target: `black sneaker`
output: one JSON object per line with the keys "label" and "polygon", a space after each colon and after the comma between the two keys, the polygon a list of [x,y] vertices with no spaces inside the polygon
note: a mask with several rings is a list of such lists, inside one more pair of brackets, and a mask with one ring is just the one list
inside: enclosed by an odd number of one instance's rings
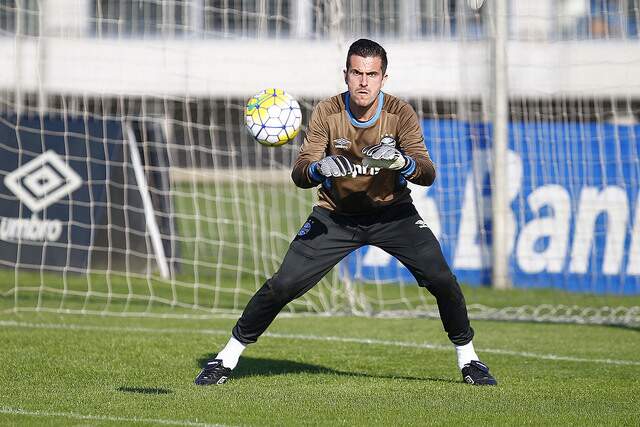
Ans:
{"label": "black sneaker", "polygon": [[223,366],[221,359],[214,359],[209,361],[199,374],[194,381],[196,385],[219,385],[225,383],[231,374],[233,370]]}
{"label": "black sneaker", "polygon": [[471,361],[462,368],[463,381],[469,384],[476,385],[497,385],[497,381],[495,379],[490,373],[488,367],[479,361]]}

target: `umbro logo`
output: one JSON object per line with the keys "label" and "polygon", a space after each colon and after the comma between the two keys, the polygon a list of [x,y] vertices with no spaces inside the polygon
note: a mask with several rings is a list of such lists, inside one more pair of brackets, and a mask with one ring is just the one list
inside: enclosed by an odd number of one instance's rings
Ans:
{"label": "umbro logo", "polygon": [[62,235],[63,229],[63,222],[58,219],[42,219],[38,217],[37,213],[70,194],[82,185],[82,178],[53,151],[49,150],[14,170],[5,177],[4,184],[31,212],[31,218],[22,218],[0,217],[0,240],[12,242],[27,241],[58,241]]}
{"label": "umbro logo", "polygon": [[416,220],[415,225],[416,225],[420,228],[428,228],[428,226],[425,222],[425,221],[421,219],[417,221]]}
{"label": "umbro logo", "polygon": [[21,166],[6,176],[4,180],[5,186],[11,191],[34,213],[40,211],[53,204],[80,187],[82,183],[81,177],[70,167],[53,150],[49,150]]}
{"label": "umbro logo", "polygon": [[351,141],[348,140],[344,138],[338,138],[333,141],[333,143],[335,148],[338,149],[348,149],[351,145]]}

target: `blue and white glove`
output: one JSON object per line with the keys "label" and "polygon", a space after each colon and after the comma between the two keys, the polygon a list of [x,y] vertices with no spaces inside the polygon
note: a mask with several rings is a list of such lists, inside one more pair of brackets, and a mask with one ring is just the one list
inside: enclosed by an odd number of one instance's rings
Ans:
{"label": "blue and white glove", "polygon": [[351,175],[354,169],[352,164],[346,157],[339,155],[328,156],[317,162],[312,163],[309,167],[310,174],[313,179],[320,182],[329,177],[343,177],[349,175]]}
{"label": "blue and white glove", "polygon": [[394,147],[384,144],[377,144],[363,148],[362,152],[365,156],[362,163],[364,166],[371,167],[376,167],[394,170],[400,170],[404,168],[410,160]]}
{"label": "blue and white glove", "polygon": [[362,162],[363,166],[372,167],[376,167],[393,170],[398,170],[403,176],[408,177],[412,175],[416,168],[416,162],[410,157],[403,154],[398,150],[392,146],[384,144],[378,144],[366,147],[362,151],[365,157]]}

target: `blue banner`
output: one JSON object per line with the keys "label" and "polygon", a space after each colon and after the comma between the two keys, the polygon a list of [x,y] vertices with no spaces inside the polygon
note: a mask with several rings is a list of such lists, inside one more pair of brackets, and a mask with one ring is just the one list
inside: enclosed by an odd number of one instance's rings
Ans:
{"label": "blue banner", "polygon": [[89,250],[95,242],[96,231],[93,226],[107,222],[107,187],[111,162],[122,162],[122,134],[119,124],[114,121],[79,118],[21,117],[10,115],[0,117],[0,146],[2,154],[0,158],[0,196],[3,201],[0,205],[0,259],[8,265],[18,265],[28,268],[54,268],[67,267],[85,269],[89,263]]}
{"label": "blue banner", "polygon": [[[131,121],[127,124],[121,119],[48,115],[34,116],[0,115],[0,267],[76,271],[114,269],[139,272],[148,271],[150,249],[147,238],[146,220],[140,192],[129,156],[130,151],[124,136],[123,125],[129,125],[138,142],[144,134],[147,139],[147,150],[141,155],[148,167],[146,182],[156,191],[150,195],[156,212],[163,212],[157,218],[166,257],[170,259],[177,254],[171,210],[166,144],[154,121]],[[138,144],[140,151],[144,144]]]}
{"label": "blue banner", "polygon": [[[640,126],[622,126],[605,123],[549,122],[511,123],[509,130],[508,183],[509,210],[505,213],[509,234],[509,277],[515,287],[550,287],[573,291],[615,294],[640,294]],[[446,258],[461,282],[474,285],[490,285],[491,267],[491,129],[489,125],[450,120],[424,120],[423,127],[427,147],[437,167],[438,176],[432,188],[411,186],[416,207],[439,240]],[[397,282],[413,281],[411,274],[393,258],[376,247],[365,247],[350,256],[342,269],[359,280]]]}

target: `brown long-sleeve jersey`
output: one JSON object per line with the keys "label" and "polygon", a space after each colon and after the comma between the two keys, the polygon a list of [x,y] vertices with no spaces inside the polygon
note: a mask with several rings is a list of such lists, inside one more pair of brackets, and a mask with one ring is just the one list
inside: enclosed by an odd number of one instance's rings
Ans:
{"label": "brown long-sleeve jersey", "polygon": [[[410,191],[406,186],[406,180],[419,185],[428,186],[432,184],[436,174],[434,165],[425,147],[423,134],[415,112],[409,104],[389,94],[381,93],[379,106],[373,118],[367,122],[359,122],[354,119],[346,107],[348,92],[323,100],[314,108],[305,138],[292,171],[292,178],[295,184],[302,188],[312,188],[320,183],[310,175],[309,165],[329,155],[343,155],[353,163],[355,171],[351,176],[325,179],[319,189],[319,198],[318,205],[343,214],[368,214],[386,206],[402,203],[411,203]],[[415,161],[415,167],[403,172],[386,169],[363,167],[362,148],[380,143],[390,144]]]}

